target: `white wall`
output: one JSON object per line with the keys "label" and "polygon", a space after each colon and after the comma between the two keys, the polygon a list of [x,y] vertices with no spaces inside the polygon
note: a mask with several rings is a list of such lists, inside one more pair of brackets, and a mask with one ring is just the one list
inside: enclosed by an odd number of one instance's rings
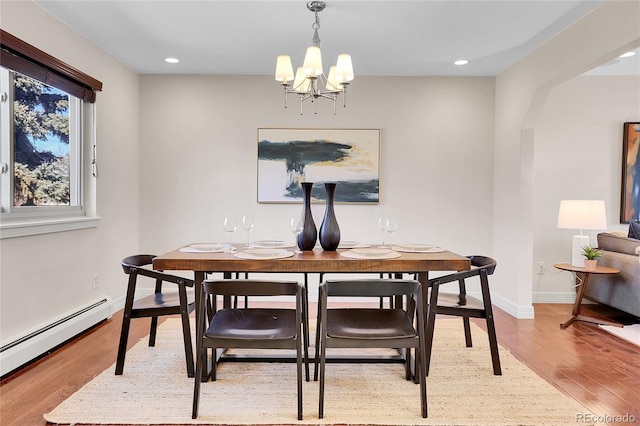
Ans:
{"label": "white wall", "polygon": [[[104,90],[97,95],[97,129],[99,176],[97,181],[96,201],[100,222],[97,228],[36,236],[0,240],[1,257],[0,262],[0,337],[4,344],[107,294],[115,299],[123,297],[126,284],[119,263],[124,256],[138,251],[138,211],[139,79],[137,75],[31,2],[3,2],[0,24],[3,29],[103,82]],[[99,289],[92,289],[93,273],[98,273]]]}
{"label": "white wall", "polygon": [[[377,227],[377,216],[382,210],[399,216],[400,228],[394,237],[395,241],[433,243],[463,254],[491,254],[494,78],[384,78],[360,77],[351,85],[347,109],[339,105],[337,115],[332,115],[330,104],[321,102],[319,114],[314,115],[312,105],[305,105],[307,111],[301,117],[295,98],[290,99],[289,108],[285,109],[280,85],[270,76],[178,76],[144,75],[141,79],[141,218],[141,250],[161,252],[195,241],[228,241],[222,229],[222,218],[229,214],[239,216],[248,213],[255,215],[257,223],[253,239],[292,239],[288,220],[300,211],[301,205],[256,203],[257,129],[263,127],[381,128],[380,205],[336,205],[336,212],[343,239],[380,243],[382,236]],[[324,206],[316,205],[316,225],[321,223]],[[245,236],[241,230],[235,235],[235,241],[244,241]]]}
{"label": "white wall", "polygon": [[[628,233],[628,225],[620,223],[620,205],[623,122],[640,120],[640,69],[638,75],[609,77],[599,76],[581,76],[553,88],[541,113],[535,128],[536,137],[534,179],[535,183],[534,200],[534,261],[546,263],[546,274],[534,274],[534,301],[545,302],[563,301],[570,304],[575,297],[571,275],[555,270],[552,265],[560,261],[571,262],[571,237],[578,231],[556,228],[559,201],[563,199],[601,199],[606,203],[608,230]],[[598,231],[585,231],[595,246]]]}
{"label": "white wall", "polygon": [[544,106],[551,88],[640,45],[640,27],[637,20],[640,15],[640,2],[609,1],[546,43],[531,54],[498,76],[496,80],[496,98],[494,208],[494,254],[503,262],[502,275],[494,277],[493,288],[498,297],[492,300],[507,307],[507,311],[520,318],[533,317],[532,305],[534,265],[533,245],[534,237],[534,148],[537,137],[534,130],[539,115]]}

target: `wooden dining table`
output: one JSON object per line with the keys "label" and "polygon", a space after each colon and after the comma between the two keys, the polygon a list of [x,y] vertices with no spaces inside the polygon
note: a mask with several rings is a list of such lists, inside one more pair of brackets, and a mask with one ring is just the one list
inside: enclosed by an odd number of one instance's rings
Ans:
{"label": "wooden dining table", "polygon": [[[417,274],[417,280],[426,286],[429,272],[434,271],[462,271],[470,269],[470,260],[466,257],[447,250],[433,253],[415,252],[401,252],[399,257],[389,259],[367,258],[348,258],[340,255],[341,249],[334,251],[325,251],[318,247],[313,250],[296,253],[293,256],[281,259],[245,259],[239,258],[228,252],[185,252],[177,249],[153,258],[153,268],[157,270],[193,271],[195,284],[196,306],[196,325],[201,315],[205,314],[200,308],[201,293],[200,289],[206,273],[223,273],[224,278],[230,278],[232,273],[378,273],[401,274],[406,273]],[[196,329],[198,342],[202,337],[204,330]],[[203,373],[202,380],[207,380],[208,373]],[[208,371],[208,367],[202,371]]]}

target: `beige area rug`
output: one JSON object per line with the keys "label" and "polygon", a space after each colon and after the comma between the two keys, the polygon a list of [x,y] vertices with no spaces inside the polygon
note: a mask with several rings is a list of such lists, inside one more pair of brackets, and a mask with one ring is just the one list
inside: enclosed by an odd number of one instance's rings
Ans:
{"label": "beige area rug", "polygon": [[428,379],[428,419],[423,419],[420,414],[419,386],[404,379],[404,366],[400,364],[328,364],[326,373],[325,418],[318,419],[318,382],[305,382],[303,387],[304,421],[297,422],[295,364],[259,363],[222,363],[218,371],[218,381],[203,383],[201,388],[200,415],[196,421],[191,419],[193,379],[187,378],[179,322],[170,318],[159,328],[155,348],[149,348],[144,338],[128,352],[123,376],[114,376],[114,365],[102,373],[45,416],[46,420],[53,423],[86,424],[310,424],[418,425],[425,424],[450,425],[576,425],[576,415],[589,413],[583,406],[563,394],[501,348],[502,376],[493,376],[486,333],[473,324],[474,348],[465,348],[462,321],[447,319],[437,321],[430,375]]}

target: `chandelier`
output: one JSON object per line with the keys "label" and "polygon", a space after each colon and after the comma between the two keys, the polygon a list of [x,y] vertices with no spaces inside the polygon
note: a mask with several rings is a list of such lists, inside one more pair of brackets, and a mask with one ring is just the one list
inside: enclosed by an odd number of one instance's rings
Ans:
{"label": "chandelier", "polygon": [[[285,97],[285,108],[287,108],[287,94],[298,94],[300,101],[300,114],[303,114],[303,102],[309,98],[313,103],[319,98],[330,99],[333,103],[333,114],[336,115],[336,101],[342,92],[344,100],[344,107],[346,107],[346,93],[349,82],[353,80],[354,76],[350,54],[340,54],[337,59],[337,64],[330,67],[329,74],[325,76],[322,65],[322,61],[318,31],[320,27],[319,12],[325,9],[327,3],[320,1],[311,1],[307,3],[307,8],[315,14],[315,21],[312,26],[314,33],[312,41],[312,46],[308,47],[306,53],[302,67],[298,67],[294,77],[290,55],[281,55],[277,56],[275,79],[281,83],[284,89]],[[317,101],[315,114],[317,114]]]}

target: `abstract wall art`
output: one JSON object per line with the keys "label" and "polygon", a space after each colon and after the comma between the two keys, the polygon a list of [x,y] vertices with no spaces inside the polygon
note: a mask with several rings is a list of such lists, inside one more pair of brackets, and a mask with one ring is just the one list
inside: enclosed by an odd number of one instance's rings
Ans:
{"label": "abstract wall art", "polygon": [[324,182],[337,182],[334,198],[336,203],[379,203],[380,133],[380,129],[312,129],[280,128],[259,128],[258,133],[258,203],[298,203],[302,201],[301,182],[313,182],[312,197],[313,201],[320,201],[325,199]]}
{"label": "abstract wall art", "polygon": [[623,130],[623,139],[622,180],[621,205],[621,212],[620,219],[621,223],[627,223],[631,220],[640,221],[640,122],[625,122]]}

